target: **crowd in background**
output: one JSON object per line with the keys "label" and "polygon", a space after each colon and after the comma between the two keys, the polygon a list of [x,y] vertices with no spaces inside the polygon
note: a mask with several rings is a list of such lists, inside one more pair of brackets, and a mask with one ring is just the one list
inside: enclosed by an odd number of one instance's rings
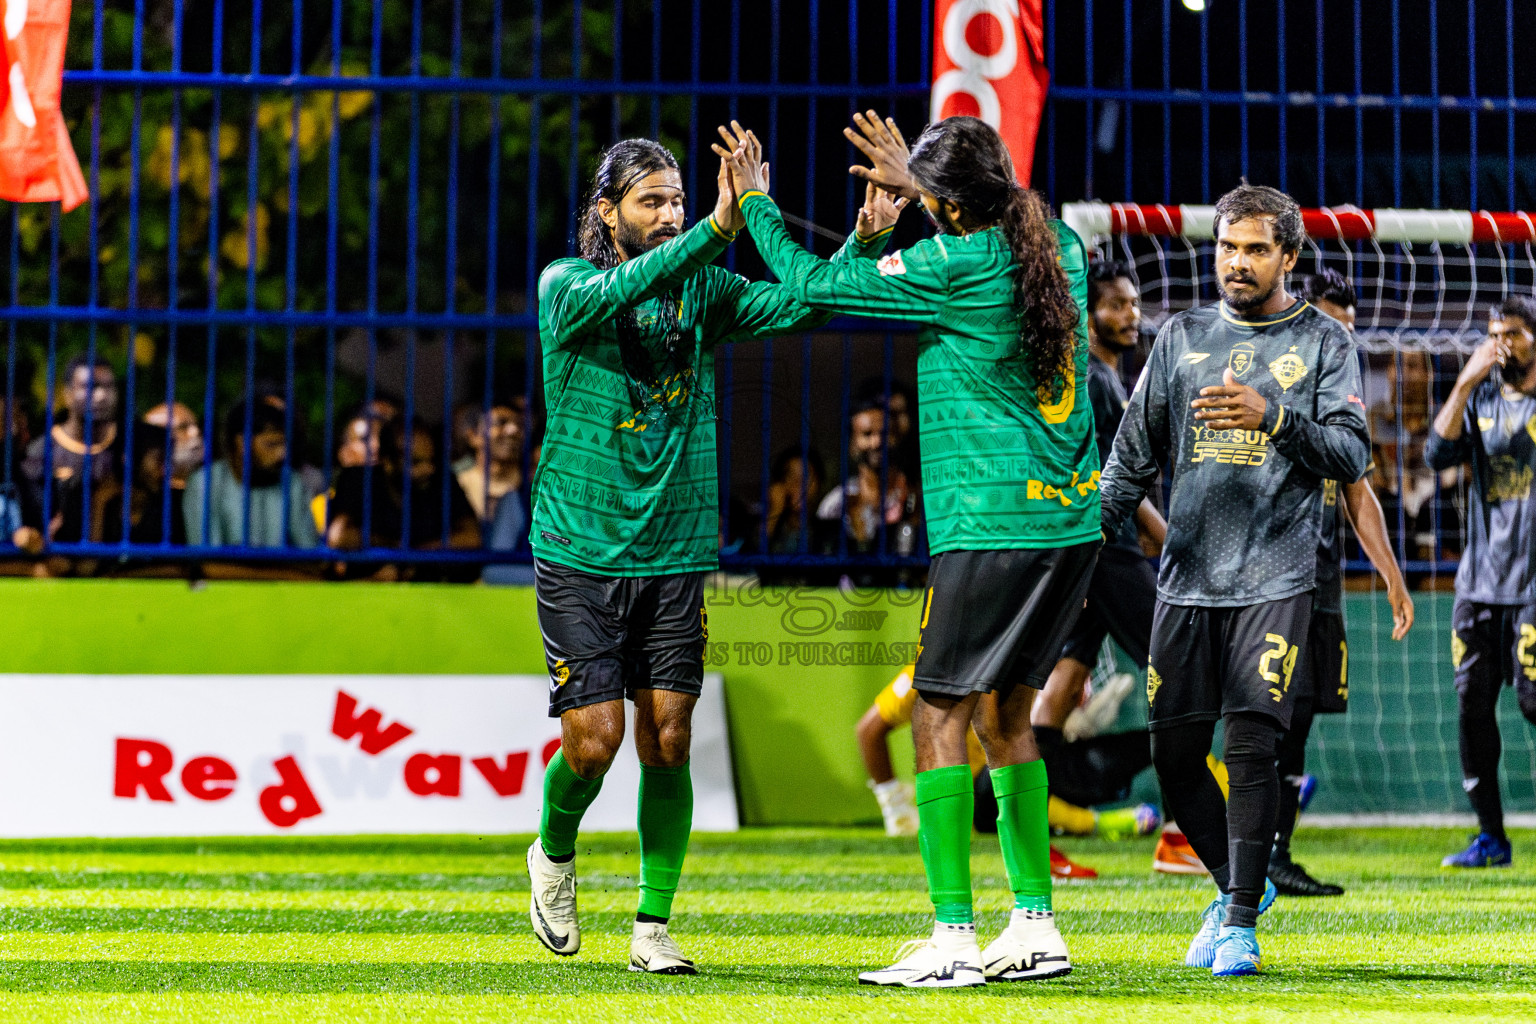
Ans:
{"label": "crowd in background", "polygon": [[[368,402],[339,425],[337,448],[323,467],[304,458],[286,402],[279,394],[258,392],[221,412],[212,437],[187,404],[158,405],[125,423],[116,372],[107,360],[71,359],[59,376],[59,403],[50,429],[39,431],[19,403],[0,403],[4,463],[0,465],[0,527],[14,549],[0,571],[31,575],[200,575],[211,578],[472,580],[484,576],[496,582],[532,582],[528,566],[441,556],[442,552],[526,553],[529,518],[527,476],[535,452],[527,451],[527,408],[521,396],[458,408],[446,432],[405,416],[400,402],[381,397]],[[125,539],[135,546],[130,555],[108,552],[61,557],[50,550],[60,544],[118,545]],[[159,556],[152,549],[219,548],[202,562]],[[359,554],[344,560],[323,558],[321,547]],[[438,552],[438,557],[408,557],[405,553]]]}
{"label": "crowd in background", "polygon": [[[257,391],[206,426],[187,404],[155,405],[129,426],[123,421],[117,373],[109,363],[72,359],[59,376],[59,404],[46,437],[38,416],[0,396],[0,535],[15,546],[9,557],[0,557],[0,573],[42,575],[199,575],[216,578],[475,580],[526,583],[531,472],[537,460],[536,432],[523,396],[459,406],[446,429],[405,418],[401,402],[378,396],[338,424],[336,450],[319,465],[305,457],[282,395]],[[844,436],[783,448],[772,461],[765,491],[723,495],[722,554],[747,559],[765,583],[887,585],[920,582],[921,569],[881,561],[923,555],[922,501],[916,442],[916,395],[905,382],[871,377],[851,387]],[[1367,360],[1374,459],[1372,477],[1401,557],[1423,567],[1408,574],[1418,586],[1449,584],[1449,574],[1430,572],[1427,564],[1457,558],[1462,530],[1460,468],[1437,472],[1423,461],[1438,373],[1426,352],[1406,352]],[[49,554],[50,545],[84,542],[117,545],[125,536],[137,548],[132,555],[65,558]],[[226,549],[200,562],[156,557],[139,546],[181,547]],[[292,553],[323,547],[360,554],[347,560],[262,557],[267,548]],[[474,560],[474,551],[511,552],[520,562]],[[1127,386],[1133,386],[1140,360],[1126,360]],[[460,555],[401,557],[400,552],[446,552]],[[1439,377],[1454,378],[1455,367],[1441,367]]]}

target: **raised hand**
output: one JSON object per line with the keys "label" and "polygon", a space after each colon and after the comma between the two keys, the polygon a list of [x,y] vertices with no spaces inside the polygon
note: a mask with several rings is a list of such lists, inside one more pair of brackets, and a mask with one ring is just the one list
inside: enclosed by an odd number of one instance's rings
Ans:
{"label": "raised hand", "polygon": [[844,128],[844,135],[871,163],[870,167],[850,166],[849,173],[909,201],[919,198],[917,187],[907,170],[907,162],[910,154],[905,139],[892,118],[881,119],[872,109],[865,113],[853,115],[856,131],[852,128]]}
{"label": "raised hand", "polygon": [[858,212],[856,230],[859,235],[868,238],[881,232],[895,224],[904,208],[909,201],[905,198],[893,198],[891,194],[880,188],[872,182],[867,182],[864,204]]}
{"label": "raised hand", "polygon": [[754,133],[743,128],[738,121],[732,120],[730,128],[721,125],[717,129],[726,145],[712,144],[712,151],[720,157],[730,172],[733,187],[738,198],[747,191],[760,191],[766,193],[769,188],[769,165],[762,161],[762,146]]}
{"label": "raised hand", "polygon": [[716,224],[727,233],[739,232],[745,225],[745,219],[739,208],[738,197],[727,160],[722,158],[717,178],[718,194],[713,214]]}

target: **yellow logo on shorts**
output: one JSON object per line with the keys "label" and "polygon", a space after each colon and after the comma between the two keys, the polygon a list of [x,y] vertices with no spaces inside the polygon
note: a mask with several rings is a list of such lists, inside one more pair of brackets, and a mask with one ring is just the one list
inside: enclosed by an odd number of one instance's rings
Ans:
{"label": "yellow logo on shorts", "polygon": [[1467,649],[1466,643],[1453,631],[1451,635],[1451,652],[1453,668],[1459,668],[1465,656]]}
{"label": "yellow logo on shorts", "polygon": [[1147,670],[1147,696],[1149,707],[1153,704],[1155,697],[1163,682],[1160,675],[1154,667],[1149,664]]}
{"label": "yellow logo on shorts", "polygon": [[557,688],[564,685],[568,681],[570,674],[570,669],[565,663],[563,659],[556,661],[552,674],[555,684]]}

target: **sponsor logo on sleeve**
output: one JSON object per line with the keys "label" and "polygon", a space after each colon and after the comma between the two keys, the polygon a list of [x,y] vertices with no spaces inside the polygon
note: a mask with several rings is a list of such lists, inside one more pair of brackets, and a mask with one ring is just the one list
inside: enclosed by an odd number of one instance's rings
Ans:
{"label": "sponsor logo on sleeve", "polygon": [[901,253],[897,252],[887,255],[878,261],[877,266],[881,276],[898,276],[906,273],[906,268]]}

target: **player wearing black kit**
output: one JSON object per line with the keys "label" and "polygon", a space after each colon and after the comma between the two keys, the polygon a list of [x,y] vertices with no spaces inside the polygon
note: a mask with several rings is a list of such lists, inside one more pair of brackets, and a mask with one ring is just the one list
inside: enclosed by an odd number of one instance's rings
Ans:
{"label": "player wearing black kit", "polygon": [[[1305,786],[1312,780],[1305,767],[1305,751],[1314,715],[1347,711],[1349,659],[1342,604],[1343,519],[1348,518],[1364,551],[1383,577],[1394,618],[1393,639],[1400,642],[1413,624],[1414,606],[1393,553],[1382,508],[1367,476],[1351,483],[1325,479],[1310,632],[1306,646],[1307,672],[1296,692],[1290,725],[1280,740],[1277,763],[1281,783],[1274,844],[1267,875],[1280,894],[1295,896],[1327,896],[1343,894],[1343,887],[1315,879],[1292,858],[1291,845]],[[1320,311],[1336,320],[1353,336],[1355,317],[1355,298],[1352,286],[1337,270],[1326,269],[1305,279],[1302,296]]]}
{"label": "player wearing black kit", "polygon": [[[1368,436],[1354,350],[1340,324],[1286,292],[1283,278],[1294,266],[1304,234],[1297,203],[1275,189],[1244,185],[1223,196],[1216,206],[1216,270],[1224,301],[1178,314],[1165,322],[1124,418],[1101,482],[1104,534],[1111,537],[1140,502],[1167,458],[1172,486],[1148,669],[1149,720],[1156,769],[1173,813],[1220,888],[1185,959],[1221,975],[1256,973],[1261,963],[1254,927],[1268,895],[1265,874],[1272,843],[1279,783],[1275,765],[1278,735],[1289,725],[1293,682],[1309,630],[1324,479],[1357,480],[1369,464]],[[1225,803],[1206,762],[1217,719],[1223,720],[1231,803]]]}
{"label": "player wearing black kit", "polygon": [[1504,686],[1513,682],[1522,715],[1536,725],[1536,577],[1532,563],[1536,532],[1536,507],[1532,501],[1532,482],[1536,467],[1536,298],[1513,295],[1492,311],[1488,339],[1472,355],[1435,420],[1426,448],[1426,461],[1438,471],[1464,462],[1472,465],[1467,545],[1456,575],[1452,651],[1458,697],[1463,786],[1478,818],[1480,831],[1467,849],[1444,858],[1445,867],[1505,866],[1511,863],[1511,846],[1504,829],[1498,782],[1501,741],[1495,710]]}

